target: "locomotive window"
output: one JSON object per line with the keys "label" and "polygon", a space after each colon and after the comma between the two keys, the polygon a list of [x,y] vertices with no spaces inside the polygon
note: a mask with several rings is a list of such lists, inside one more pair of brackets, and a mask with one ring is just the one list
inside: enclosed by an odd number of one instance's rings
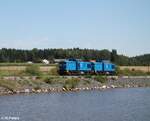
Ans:
{"label": "locomotive window", "polygon": [[91,68],[91,64],[87,64],[87,68]]}
{"label": "locomotive window", "polygon": [[107,68],[109,68],[109,65],[104,66]]}
{"label": "locomotive window", "polygon": [[116,66],[112,65],[112,69],[115,69],[115,67]]}
{"label": "locomotive window", "polygon": [[80,64],[78,62],[78,67],[80,67]]}

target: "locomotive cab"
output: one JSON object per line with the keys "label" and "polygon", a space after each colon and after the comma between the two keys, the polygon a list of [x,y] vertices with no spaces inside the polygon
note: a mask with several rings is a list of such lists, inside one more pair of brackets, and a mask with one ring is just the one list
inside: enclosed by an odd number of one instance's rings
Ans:
{"label": "locomotive cab", "polygon": [[60,74],[64,74],[64,73],[66,70],[66,63],[67,62],[63,61],[59,63],[59,72]]}
{"label": "locomotive cab", "polygon": [[76,66],[76,61],[65,60],[67,61],[60,62],[59,65],[59,70],[60,74],[71,74],[75,73],[77,69]]}

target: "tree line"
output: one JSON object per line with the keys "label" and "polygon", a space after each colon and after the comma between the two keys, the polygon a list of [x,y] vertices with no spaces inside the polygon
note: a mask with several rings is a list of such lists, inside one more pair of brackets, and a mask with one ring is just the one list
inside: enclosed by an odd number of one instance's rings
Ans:
{"label": "tree line", "polygon": [[101,50],[91,49],[82,49],[78,48],[64,49],[37,49],[35,48],[31,50],[15,49],[11,49],[3,48],[1,49],[0,50],[0,62],[24,62],[31,61],[36,63],[40,63],[42,60],[42,59],[46,59],[50,61],[52,64],[54,61],[54,59],[60,59],[75,58],[85,60],[100,60],[98,59],[105,60],[110,60],[115,63],[119,65],[149,65],[150,61],[150,54],[147,54],[139,56],[133,57],[129,57],[122,55],[117,54],[117,50],[113,49],[114,50],[110,51],[106,49]]}

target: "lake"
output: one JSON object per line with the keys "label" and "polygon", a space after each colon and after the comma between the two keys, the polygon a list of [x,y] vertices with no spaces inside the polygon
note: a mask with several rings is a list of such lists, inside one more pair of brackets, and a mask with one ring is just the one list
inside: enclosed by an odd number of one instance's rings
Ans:
{"label": "lake", "polygon": [[76,92],[58,93],[36,94],[22,95],[0,96],[0,120],[5,121],[9,120],[28,121],[150,121],[150,88],[131,88],[129,89],[111,89],[99,91],[86,91]]}

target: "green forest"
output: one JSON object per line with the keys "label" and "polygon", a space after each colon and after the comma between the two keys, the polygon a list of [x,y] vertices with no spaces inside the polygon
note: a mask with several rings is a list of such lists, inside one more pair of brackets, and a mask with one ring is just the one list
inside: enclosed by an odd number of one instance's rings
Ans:
{"label": "green forest", "polygon": [[42,59],[46,59],[50,61],[52,64],[54,61],[54,59],[60,59],[75,58],[85,60],[105,60],[109,60],[113,62],[118,65],[131,66],[145,66],[150,64],[150,54],[146,54],[138,56],[133,57],[129,57],[122,55],[118,54],[116,49],[114,49],[110,51],[106,49],[101,50],[91,49],[82,49],[78,48],[66,49],[37,49],[35,48],[31,50],[15,49],[11,49],[3,48],[1,49],[0,50],[0,62],[3,63],[17,63],[31,61],[35,63],[40,63]]}

